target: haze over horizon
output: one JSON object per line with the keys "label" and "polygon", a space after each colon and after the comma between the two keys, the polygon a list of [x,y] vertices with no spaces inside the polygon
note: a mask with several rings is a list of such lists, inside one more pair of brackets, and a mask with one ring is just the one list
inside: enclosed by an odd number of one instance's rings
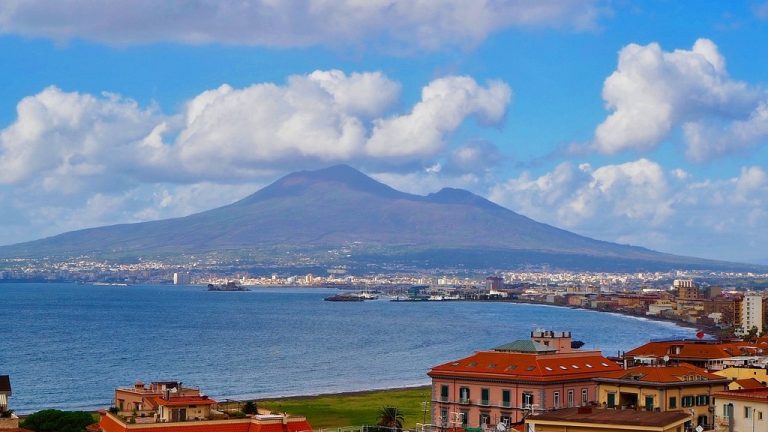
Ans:
{"label": "haze over horizon", "polygon": [[674,3],[548,0],[541,1],[353,2],[243,2],[185,3],[118,0],[105,4],[73,0],[55,2],[9,0],[0,5],[0,151],[0,245],[23,242],[82,228],[183,216],[234,202],[292,171],[348,164],[401,191],[423,195],[448,187],[464,188],[535,220],[593,238],[676,254],[768,265],[764,244],[768,243],[768,45],[755,43],[768,37],[768,1]]}

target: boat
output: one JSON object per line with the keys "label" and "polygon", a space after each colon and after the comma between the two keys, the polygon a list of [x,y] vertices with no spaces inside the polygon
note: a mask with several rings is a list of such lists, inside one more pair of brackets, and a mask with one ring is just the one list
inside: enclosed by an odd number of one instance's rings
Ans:
{"label": "boat", "polygon": [[207,287],[208,291],[237,291],[235,292],[244,291],[250,291],[250,289],[237,284],[236,282],[231,281],[224,284],[208,284]]}

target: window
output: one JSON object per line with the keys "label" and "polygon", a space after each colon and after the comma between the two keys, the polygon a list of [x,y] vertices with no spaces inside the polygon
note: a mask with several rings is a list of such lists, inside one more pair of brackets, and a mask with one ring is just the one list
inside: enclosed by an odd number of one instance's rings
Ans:
{"label": "window", "polygon": [[558,392],[554,392],[553,395],[553,405],[556,409],[560,408],[560,393]]}
{"label": "window", "polygon": [[534,403],[534,398],[533,393],[527,392],[523,392],[522,397],[523,407],[527,407],[533,405]]}
{"label": "window", "polygon": [[487,412],[481,412],[479,418],[479,424],[481,428],[488,425],[490,421],[490,414]]}
{"label": "window", "polygon": [[511,394],[510,390],[503,390],[502,393],[502,406],[506,407],[510,407],[511,405]]}
{"label": "window", "polygon": [[700,395],[696,396],[696,405],[699,406],[704,406],[709,404],[709,396],[707,395]]}
{"label": "window", "polygon": [[752,418],[753,410],[751,407],[747,406],[745,406],[744,409],[744,418],[749,419],[751,419]]}
{"label": "window", "polygon": [[607,394],[607,404],[606,404],[608,408],[614,408],[616,405],[616,393],[612,392]]}
{"label": "window", "polygon": [[683,396],[681,400],[682,403],[682,407],[690,407],[694,405],[694,397],[692,396]]}
{"label": "window", "polygon": [[481,404],[484,405],[489,405],[489,398],[490,400],[489,393],[489,389],[485,388],[481,388]]}
{"label": "window", "polygon": [[500,417],[500,423],[502,423],[508,427],[511,423],[511,417],[510,413],[502,413]]}
{"label": "window", "polygon": [[723,407],[723,417],[728,418],[732,416],[733,414],[733,404],[724,404]]}
{"label": "window", "polygon": [[469,411],[465,410],[462,410],[460,414],[461,415],[461,419],[462,427],[466,428],[468,425]]}
{"label": "window", "polygon": [[440,412],[440,422],[441,426],[446,427],[448,424],[448,412],[446,408],[442,408]]}
{"label": "window", "polygon": [[581,390],[581,405],[583,406],[587,405],[588,401],[588,389],[585,388]]}
{"label": "window", "polygon": [[762,411],[757,411],[757,419],[759,420],[763,420],[763,415]]}
{"label": "window", "polygon": [[567,397],[568,408],[569,407],[573,407],[574,405],[574,391],[572,390],[568,390]]}
{"label": "window", "polygon": [[648,411],[653,411],[654,404],[654,400],[653,396],[646,396],[645,399],[645,410]]}
{"label": "window", "polygon": [[470,393],[470,392],[469,388],[465,387],[461,387],[460,390],[460,403],[469,403]]}
{"label": "window", "polygon": [[670,397],[668,407],[669,405],[669,409],[675,409],[677,406],[677,402],[676,397]]}
{"label": "window", "polygon": [[441,389],[440,398],[441,402],[448,402],[449,398],[449,386],[447,385],[441,385]]}

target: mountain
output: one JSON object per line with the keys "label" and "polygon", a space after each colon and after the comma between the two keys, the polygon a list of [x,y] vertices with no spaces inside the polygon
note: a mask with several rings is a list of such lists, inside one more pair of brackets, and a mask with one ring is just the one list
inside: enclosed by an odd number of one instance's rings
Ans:
{"label": "mountain", "polygon": [[0,247],[0,257],[54,257],[91,256],[114,258],[201,256],[213,254],[274,266],[289,265],[300,259],[320,265],[379,265],[386,264],[423,267],[510,268],[530,265],[572,269],[616,271],[655,270],[677,268],[748,269],[752,266],[664,254],[643,248],[595,240],[535,221],[464,190],[447,188],[424,197],[395,190],[346,165],[339,165],[324,169],[292,173],[238,202],[185,217],[133,224],[125,224],[80,230],[26,243]]}

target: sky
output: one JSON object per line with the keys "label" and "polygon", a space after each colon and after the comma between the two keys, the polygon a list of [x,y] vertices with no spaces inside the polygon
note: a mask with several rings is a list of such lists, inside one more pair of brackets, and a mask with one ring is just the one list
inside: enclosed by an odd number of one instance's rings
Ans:
{"label": "sky", "polygon": [[447,187],[465,188],[531,218],[590,237],[685,255],[768,265],[768,1],[437,0],[58,0],[3,0],[0,11],[0,244],[23,242],[81,228],[182,216],[237,201],[289,172],[346,163],[398,189],[423,195]]}

